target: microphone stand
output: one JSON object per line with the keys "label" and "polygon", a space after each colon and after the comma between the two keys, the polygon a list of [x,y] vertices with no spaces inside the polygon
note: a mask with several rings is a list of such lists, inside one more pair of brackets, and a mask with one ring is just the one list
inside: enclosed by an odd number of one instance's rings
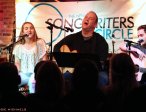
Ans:
{"label": "microphone stand", "polygon": [[51,37],[50,45],[51,49],[50,53],[49,57],[50,55],[50,59],[52,62],[52,56],[53,58],[52,53],[52,43],[53,31],[53,25],[52,27],[51,25],[46,28],[50,29]]}
{"label": "microphone stand", "polygon": [[57,26],[48,22],[45,22],[48,24],[49,23],[49,26],[47,27],[50,31],[51,35],[50,48],[51,46],[50,55],[49,54],[51,62],[53,58],[52,49],[52,44],[53,38],[52,40],[53,36],[53,27],[57,28],[55,29],[60,29],[66,31],[66,32],[70,31],[64,28],[60,27]]}
{"label": "microphone stand", "polygon": [[113,40],[112,41],[113,51],[113,55],[115,50],[114,49],[114,47],[115,41]]}
{"label": "microphone stand", "polygon": [[[14,45],[12,45],[9,49],[9,61],[10,63],[14,63],[15,59],[14,60],[14,55],[12,54]],[[15,39],[16,35],[16,30],[14,26],[12,27],[14,27],[13,32],[13,36],[11,41],[14,43],[16,42],[16,37]],[[15,20],[13,24],[15,25]]]}
{"label": "microphone stand", "polygon": [[131,46],[132,43],[136,44],[138,44],[134,42],[129,40],[123,40],[128,43],[125,45],[128,46],[128,53],[130,56]]}
{"label": "microphone stand", "polygon": [[115,37],[114,32],[111,37],[112,37],[112,41],[113,51],[113,55],[115,51],[114,49],[115,39]]}
{"label": "microphone stand", "polygon": [[[9,45],[4,48],[3,49],[3,50],[7,49],[9,54],[9,55],[8,58],[9,56],[8,60],[10,63],[14,63],[14,55],[12,54],[14,45],[12,44]],[[13,27],[13,35],[11,41],[13,43],[17,42],[16,41],[16,37],[15,39],[16,35],[16,30],[14,24],[15,26],[15,22],[14,20]]]}
{"label": "microphone stand", "polygon": [[129,42],[131,41],[127,42],[128,48],[128,53],[130,56],[131,46],[131,42]]}

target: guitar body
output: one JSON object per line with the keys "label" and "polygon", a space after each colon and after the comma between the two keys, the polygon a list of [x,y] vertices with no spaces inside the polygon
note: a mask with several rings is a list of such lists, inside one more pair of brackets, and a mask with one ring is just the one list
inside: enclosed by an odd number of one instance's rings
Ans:
{"label": "guitar body", "polygon": [[62,47],[61,45],[60,52],[70,52],[70,50],[67,45],[63,45]]}
{"label": "guitar body", "polygon": [[[145,65],[146,61],[144,57],[143,60],[139,60],[141,59],[137,58],[132,54],[130,54],[131,57],[135,65],[137,65],[141,68],[146,68],[146,63]],[[141,81],[141,80],[143,73],[144,72],[139,71],[137,72],[136,73],[136,77],[137,81]]]}
{"label": "guitar body", "polygon": [[68,52],[73,53],[77,53],[77,50],[70,51],[69,47],[66,45],[62,45],[60,49],[60,52]]}
{"label": "guitar body", "polygon": [[[66,45],[62,45],[61,49],[60,47],[60,52],[64,52],[77,53],[77,50],[70,51],[69,47]],[[60,68],[63,74],[64,73],[67,71],[71,73],[73,73],[74,69],[75,68],[67,67],[60,67]]]}
{"label": "guitar body", "polygon": [[[140,68],[146,68],[146,57],[144,53],[140,50],[136,48],[133,47],[132,46],[130,51],[128,51],[125,45],[121,47],[120,46],[120,51],[126,53],[130,53],[130,57],[131,57],[135,65],[139,67]],[[136,79],[137,81],[141,81],[142,76],[144,72],[143,71],[140,71],[136,72]],[[142,55],[141,59],[140,56],[140,55]]]}

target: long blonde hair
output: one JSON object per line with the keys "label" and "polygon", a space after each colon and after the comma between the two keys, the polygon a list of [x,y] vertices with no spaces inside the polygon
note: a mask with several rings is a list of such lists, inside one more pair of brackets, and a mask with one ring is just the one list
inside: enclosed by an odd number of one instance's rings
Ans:
{"label": "long blonde hair", "polygon": [[20,41],[20,44],[25,44],[25,39],[21,39],[23,38],[22,35],[24,35],[23,29],[24,31],[24,25],[27,24],[31,24],[34,29],[34,34],[35,40],[36,42],[38,38],[37,33],[34,26],[31,22],[24,22],[21,28],[21,30],[19,36],[18,41],[21,40],[23,41]]}

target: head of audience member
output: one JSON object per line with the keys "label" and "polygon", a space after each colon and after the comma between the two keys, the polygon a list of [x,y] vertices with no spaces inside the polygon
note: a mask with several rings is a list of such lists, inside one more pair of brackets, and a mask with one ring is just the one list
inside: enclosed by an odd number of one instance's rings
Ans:
{"label": "head of audience member", "polygon": [[18,76],[18,71],[16,66],[15,65],[15,64],[7,62],[3,62],[1,63],[0,64],[0,88],[1,92],[7,92],[14,91],[18,91],[18,85],[20,84],[21,80],[19,74]]}
{"label": "head of audience member", "polygon": [[53,61],[45,61],[39,68],[35,77],[36,78],[36,82],[35,89],[36,94],[38,94],[46,98],[53,99],[57,99],[63,96],[64,94],[64,81],[63,76],[60,69],[59,68],[57,64]]}
{"label": "head of audience member", "polygon": [[35,76],[34,77],[36,81],[36,75],[38,71],[41,66],[42,64],[43,66],[43,63],[47,62],[43,60],[41,61],[39,61],[35,66],[34,70]]}
{"label": "head of audience member", "polygon": [[146,101],[146,85],[141,85],[143,86],[140,86],[132,91],[128,96],[125,102],[124,107],[125,105],[124,109],[128,111],[143,111],[145,108],[145,103],[142,103]]}
{"label": "head of audience member", "polygon": [[118,53],[120,54],[116,54],[111,57],[110,64],[111,80],[112,87],[114,87],[116,89],[120,87],[121,87],[121,91],[123,87],[124,88],[126,89],[126,87],[128,91],[129,89],[129,91],[137,86],[138,86],[138,82],[136,80],[135,70],[135,66],[133,61],[129,55],[125,53]]}
{"label": "head of audience member", "polygon": [[98,68],[95,62],[91,60],[85,59],[81,59],[76,65],[74,70],[73,73],[73,79],[72,77],[73,85],[73,89],[77,90],[78,91],[90,91],[90,92],[95,90],[96,88],[97,90],[98,78],[98,72],[99,74]]}
{"label": "head of audience member", "polygon": [[145,47],[146,47],[146,25],[142,25],[138,27],[137,30],[137,34],[139,38],[140,39],[145,40],[140,44]]}

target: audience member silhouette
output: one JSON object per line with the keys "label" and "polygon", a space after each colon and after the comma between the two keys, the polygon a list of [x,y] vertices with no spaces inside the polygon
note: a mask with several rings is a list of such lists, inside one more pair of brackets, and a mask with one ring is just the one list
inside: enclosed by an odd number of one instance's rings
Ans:
{"label": "audience member silhouette", "polygon": [[33,94],[29,94],[27,98],[28,98],[29,105],[29,109],[31,112],[40,111],[46,111],[55,112],[59,111],[63,109],[64,112],[64,105],[63,107],[61,101],[64,96],[64,81],[63,76],[59,68],[55,62],[51,61],[46,61],[41,63],[40,62],[40,66],[39,64],[38,67],[37,71],[35,75],[36,82],[35,89],[35,93]]}
{"label": "audience member silhouette", "polygon": [[20,76],[18,75],[18,71],[16,66],[12,63],[6,62],[1,62],[0,65],[0,107],[2,108],[4,107],[6,109],[13,109],[11,108],[16,109],[24,109],[24,111],[26,110],[27,102],[25,96],[20,93],[19,90],[19,85],[21,82]]}
{"label": "audience member silhouette", "polygon": [[124,104],[125,105],[124,109],[126,109],[123,111],[134,111],[141,112],[145,110],[145,103],[144,103],[146,100],[146,85],[143,85],[133,90],[128,96]]}
{"label": "audience member silhouette", "polygon": [[102,103],[104,98],[104,94],[98,89],[98,75],[99,71],[97,66],[93,61],[86,59],[81,59],[76,65],[72,75],[73,75],[72,80],[72,87],[73,87],[70,93],[64,97],[64,104],[69,108],[71,112],[82,111],[89,111],[93,112],[98,110],[100,107]]}
{"label": "audience member silhouette", "polygon": [[32,83],[32,87],[31,87],[34,92],[35,92],[35,86],[37,73],[41,65],[47,61],[43,60],[41,61],[40,61],[35,65],[34,70],[34,79]]}
{"label": "audience member silhouette", "polygon": [[[35,90],[35,84],[36,80],[35,82],[36,76],[35,74],[37,74],[37,72],[40,66],[44,63],[45,63],[45,60],[42,60],[40,61],[35,65],[34,72],[34,79],[35,80],[31,81],[31,92],[32,90],[34,94]],[[24,93],[22,94],[26,96],[30,93],[29,92],[28,88],[29,90],[28,85],[24,85],[22,86],[18,89],[22,92],[20,93]]]}
{"label": "audience member silhouette", "polygon": [[42,64],[47,62],[43,60],[39,62],[35,65],[34,71],[35,75],[34,77],[36,80],[37,73],[41,65],[44,65]]}
{"label": "audience member silhouette", "polygon": [[104,106],[102,111],[107,111],[118,112],[122,111],[123,105],[123,103],[126,98],[131,91],[139,86],[138,82],[136,80],[135,70],[135,66],[131,58],[128,54],[124,53],[120,53],[112,56],[110,60],[110,83],[109,87],[107,91],[107,99]]}

